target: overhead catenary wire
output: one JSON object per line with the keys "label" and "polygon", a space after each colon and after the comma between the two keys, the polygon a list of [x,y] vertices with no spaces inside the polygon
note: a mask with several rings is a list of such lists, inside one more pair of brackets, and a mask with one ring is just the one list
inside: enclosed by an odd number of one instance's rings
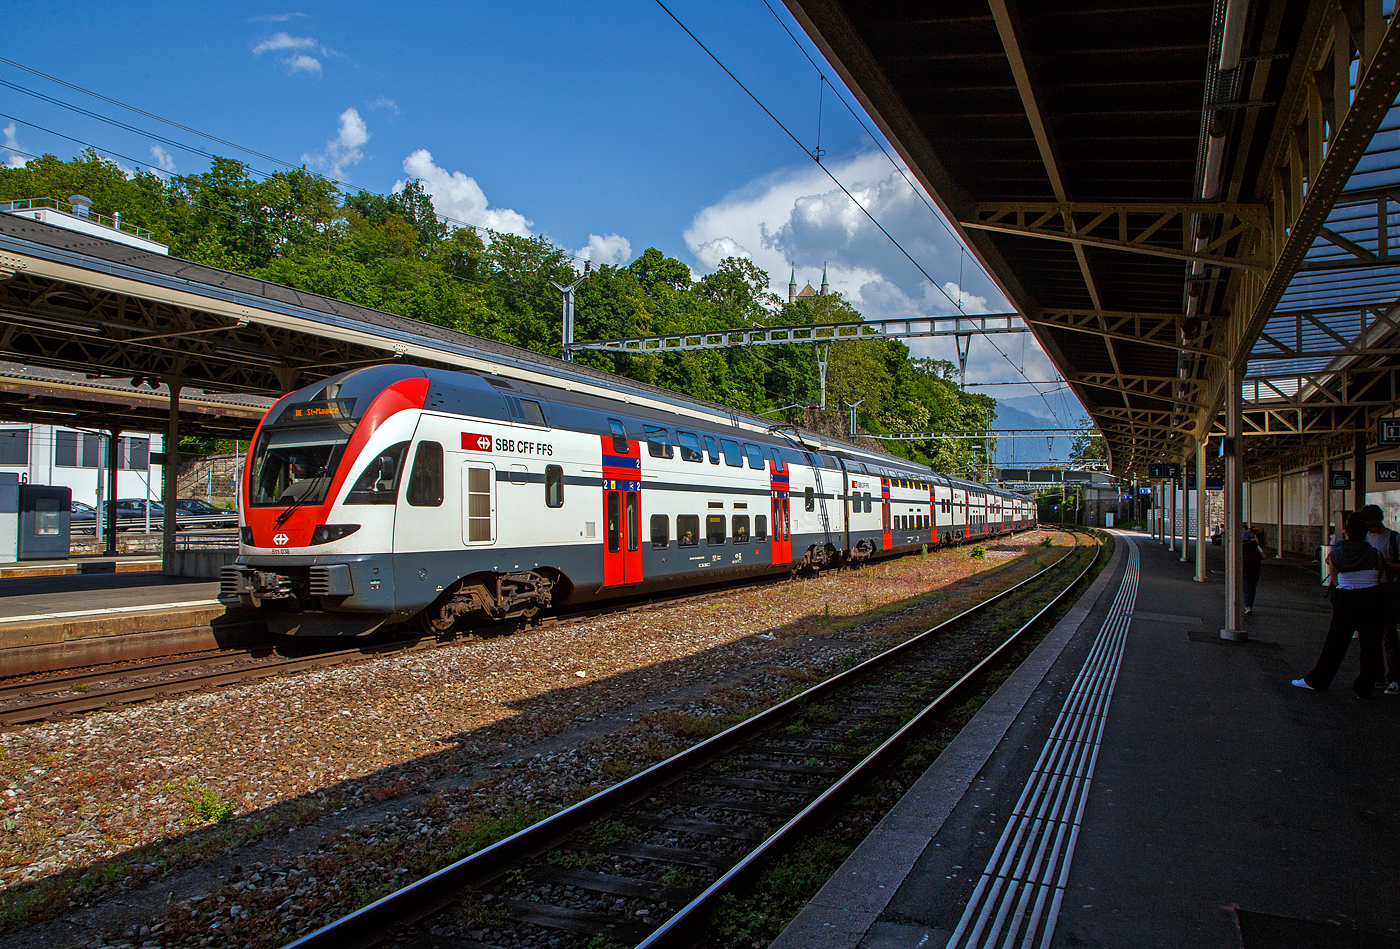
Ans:
{"label": "overhead catenary wire", "polygon": [[654,0],[657,4],[700,48],[798,147],[802,149],[863,214],[875,225],[933,286],[961,311],[957,303],[944,289],[864,205],[855,198],[847,188],[799,138],[700,40],[666,5],[662,0]]}

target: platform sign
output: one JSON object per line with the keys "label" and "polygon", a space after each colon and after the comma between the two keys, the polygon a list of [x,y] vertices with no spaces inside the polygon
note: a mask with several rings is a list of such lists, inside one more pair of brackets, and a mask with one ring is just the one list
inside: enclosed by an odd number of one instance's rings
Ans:
{"label": "platform sign", "polygon": [[1378,419],[1377,441],[1381,447],[1393,446],[1400,446],[1400,417],[1388,417]]}
{"label": "platform sign", "polygon": [[1140,495],[1151,495],[1153,490],[1152,488],[1148,487],[1139,487],[1138,491]]}
{"label": "platform sign", "polygon": [[1178,479],[1181,474],[1181,465],[1173,463],[1161,463],[1148,465],[1149,478],[1154,479]]}
{"label": "platform sign", "polygon": [[1375,461],[1375,482],[1380,483],[1400,483],[1400,460],[1393,460],[1389,461]]}
{"label": "platform sign", "polygon": [[1352,474],[1348,471],[1331,471],[1329,474],[1329,485],[1331,490],[1349,490],[1352,486]]}

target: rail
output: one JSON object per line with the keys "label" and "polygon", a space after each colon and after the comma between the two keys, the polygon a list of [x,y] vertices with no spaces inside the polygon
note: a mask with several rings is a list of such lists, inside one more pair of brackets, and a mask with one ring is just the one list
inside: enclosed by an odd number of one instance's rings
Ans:
{"label": "rail", "polygon": [[[761,734],[811,704],[930,643],[939,633],[983,611],[1045,576],[1073,555],[1073,551],[1028,578],[892,648],[754,716],[540,822],[433,873],[289,944],[287,949],[345,949],[372,945],[401,923],[418,920],[450,904],[465,888],[490,883],[513,865],[562,843],[569,835],[642,798]],[[1004,653],[1083,579],[1098,560],[1100,546],[1087,566],[1025,624],[926,707],[747,856],[741,859],[640,944],[648,947],[677,945],[695,939],[695,920],[709,911],[720,897],[751,877],[763,860],[788,844],[792,836],[828,815],[830,807],[873,769],[886,764],[894,753],[929,717],[957,703],[982,671]]]}

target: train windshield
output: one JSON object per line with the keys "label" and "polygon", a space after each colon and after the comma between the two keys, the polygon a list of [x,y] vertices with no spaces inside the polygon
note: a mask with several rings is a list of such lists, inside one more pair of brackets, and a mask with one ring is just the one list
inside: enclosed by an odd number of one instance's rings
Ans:
{"label": "train windshield", "polygon": [[265,430],[259,438],[252,460],[250,491],[251,504],[255,506],[318,504],[324,502],[354,425],[342,423],[333,425],[301,426],[277,430]]}

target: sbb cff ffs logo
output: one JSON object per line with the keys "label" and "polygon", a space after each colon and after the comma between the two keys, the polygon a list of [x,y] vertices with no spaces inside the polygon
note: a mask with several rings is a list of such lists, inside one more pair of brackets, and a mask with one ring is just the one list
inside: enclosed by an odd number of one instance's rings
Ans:
{"label": "sbb cff ffs logo", "polygon": [[284,546],[288,543],[289,539],[288,535],[284,533],[279,533],[273,536],[274,545],[279,546]]}
{"label": "sbb cff ffs logo", "polygon": [[493,441],[490,435],[463,432],[461,435],[461,446],[463,450],[472,450],[484,452],[488,452],[492,451]]}

